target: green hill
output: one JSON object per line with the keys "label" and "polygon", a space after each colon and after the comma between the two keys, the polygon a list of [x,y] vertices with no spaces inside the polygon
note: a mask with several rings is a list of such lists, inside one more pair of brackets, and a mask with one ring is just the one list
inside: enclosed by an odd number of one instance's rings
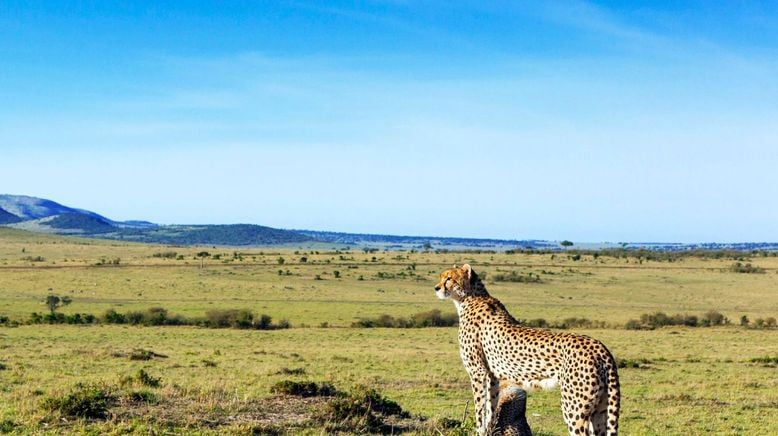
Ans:
{"label": "green hill", "polygon": [[117,232],[106,236],[116,239],[175,245],[222,245],[235,246],[268,245],[310,241],[314,239],[293,231],[272,228],[264,226],[247,224],[236,224],[232,225],[175,225],[161,226],[145,229],[121,229]]}

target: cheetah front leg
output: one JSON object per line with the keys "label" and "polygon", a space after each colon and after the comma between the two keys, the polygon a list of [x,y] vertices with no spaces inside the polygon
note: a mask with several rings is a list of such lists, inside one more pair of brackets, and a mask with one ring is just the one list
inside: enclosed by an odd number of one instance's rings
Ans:
{"label": "cheetah front leg", "polygon": [[484,365],[472,369],[472,371],[468,370],[470,377],[473,394],[475,411],[475,425],[477,434],[481,436],[490,435],[494,425],[494,419],[496,416],[496,410],[498,402],[499,390],[499,382]]}

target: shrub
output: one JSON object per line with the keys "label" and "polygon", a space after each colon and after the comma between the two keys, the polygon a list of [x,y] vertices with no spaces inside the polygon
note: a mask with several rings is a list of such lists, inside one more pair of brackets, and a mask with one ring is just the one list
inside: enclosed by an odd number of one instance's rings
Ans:
{"label": "shrub", "polygon": [[411,328],[434,327],[441,327],[454,326],[458,324],[458,315],[449,313],[443,314],[439,309],[415,314],[408,318],[404,318],[400,317],[396,318],[386,314],[382,314],[376,318],[370,319],[364,318],[352,323],[352,327],[371,328]]}
{"label": "shrub", "polygon": [[766,356],[762,357],[759,357],[748,360],[752,363],[760,363],[770,365],[778,365],[778,356]]}
{"label": "shrub", "polygon": [[625,329],[630,330],[649,330],[654,329],[650,326],[645,325],[640,322],[641,321],[636,320],[632,319],[634,320],[629,320],[625,325]]}
{"label": "shrub", "polygon": [[326,396],[334,396],[337,392],[333,385],[326,383],[317,383],[308,381],[304,382],[300,382],[289,380],[283,380],[278,382],[271,387],[270,392],[276,394],[283,394],[303,397]]}
{"label": "shrub", "polygon": [[354,392],[341,394],[329,402],[324,412],[320,417],[330,431],[341,431],[359,433],[372,433],[384,431],[384,417],[393,416],[406,417],[410,416],[397,403],[382,396],[376,390],[363,387],[358,387]]}
{"label": "shrub", "polygon": [[712,310],[707,312],[706,312],[701,321],[701,325],[706,326],[716,326],[721,325],[728,324],[728,319],[724,315],[717,311]]}
{"label": "shrub", "polygon": [[269,315],[263,314],[261,315],[260,316],[259,320],[255,325],[257,329],[264,329],[262,330],[270,329],[272,324],[272,319]]}
{"label": "shrub", "polygon": [[156,394],[149,391],[144,390],[140,391],[134,391],[128,392],[125,396],[126,399],[132,402],[141,403],[154,404],[158,404],[158,398]]}
{"label": "shrub", "polygon": [[214,309],[206,312],[207,325],[210,327],[221,328],[231,327],[244,329],[252,327],[254,322],[254,313],[248,310],[234,309]]}
{"label": "shrub", "polygon": [[17,424],[13,421],[9,419],[5,419],[1,421],[0,422],[0,433],[11,433],[17,426]]}
{"label": "shrub", "polygon": [[542,283],[542,280],[539,275],[532,272],[528,272],[527,274],[522,274],[514,270],[507,273],[498,273],[493,275],[493,280],[496,282],[507,282],[530,283]]}
{"label": "shrub", "polygon": [[96,385],[77,385],[73,391],[63,396],[57,397],[48,397],[43,402],[43,408],[51,412],[58,412],[64,416],[95,419],[105,419],[108,414],[108,408],[113,404],[116,399],[114,395],[104,387]]}
{"label": "shrub", "polygon": [[144,386],[153,387],[155,388],[160,386],[161,382],[160,378],[152,376],[143,369],[139,369],[134,378],[137,382]]}
{"label": "shrub", "polygon": [[112,308],[107,310],[103,316],[103,322],[111,324],[124,324],[127,320],[124,314],[118,313]]}
{"label": "shrub", "polygon": [[303,368],[291,368],[284,367],[279,370],[276,374],[281,375],[304,375],[307,371]]}
{"label": "shrub", "polygon": [[729,271],[737,273],[766,273],[765,269],[760,267],[754,266],[750,263],[744,264],[740,262],[735,262],[730,266]]}
{"label": "shrub", "polygon": [[641,359],[616,359],[618,368],[641,368],[643,369],[648,368],[649,364],[654,363],[648,359],[643,358]]}
{"label": "shrub", "polygon": [[129,360],[140,360],[144,361],[151,360],[155,358],[167,358],[168,356],[154,352],[154,351],[142,349],[134,349],[129,355]]}

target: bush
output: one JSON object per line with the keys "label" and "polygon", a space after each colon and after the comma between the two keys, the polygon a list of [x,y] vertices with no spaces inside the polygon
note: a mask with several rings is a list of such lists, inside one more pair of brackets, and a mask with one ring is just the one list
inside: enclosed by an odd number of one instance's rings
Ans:
{"label": "bush", "polygon": [[458,325],[458,315],[450,313],[443,314],[440,310],[436,309],[428,312],[417,313],[408,318],[404,318],[400,317],[396,318],[387,314],[382,314],[376,318],[370,319],[364,318],[352,323],[352,327],[371,328],[412,328],[435,327],[445,327]]}
{"label": "bush", "polygon": [[766,273],[765,269],[760,267],[754,266],[750,263],[744,264],[740,262],[736,262],[730,266],[729,271],[737,273]]}
{"label": "bush", "polygon": [[231,327],[244,329],[251,328],[254,324],[254,313],[248,310],[234,309],[216,309],[206,312],[206,318],[208,327],[221,328]]}
{"label": "bush", "polygon": [[136,382],[141,385],[155,388],[161,386],[161,378],[155,377],[152,376],[143,369],[139,369],[135,375],[125,379],[125,382]]}
{"label": "bush", "polygon": [[129,401],[137,403],[157,404],[159,400],[156,394],[149,391],[144,390],[140,391],[132,391],[126,394],[125,397]]}
{"label": "bush", "polygon": [[123,324],[127,321],[125,315],[117,312],[113,309],[108,309],[103,316],[103,322],[110,324]]}
{"label": "bush", "polygon": [[763,357],[759,357],[750,359],[749,362],[754,363],[761,363],[767,365],[778,365],[778,356],[765,356]]}
{"label": "bush", "polygon": [[730,322],[724,315],[717,311],[712,310],[707,312],[706,313],[701,320],[700,324],[704,326],[715,326],[727,324]]}
{"label": "bush", "polygon": [[328,403],[327,407],[320,419],[324,421],[330,431],[340,431],[360,433],[384,432],[384,417],[392,416],[409,417],[410,415],[401,408],[397,403],[382,396],[376,390],[363,387],[358,387],[353,393],[341,394]]}
{"label": "bush", "polygon": [[654,362],[648,359],[643,358],[641,359],[616,359],[618,368],[636,368],[640,369],[640,368],[644,369],[649,367],[647,366]]}
{"label": "bush", "polygon": [[43,402],[43,408],[51,412],[57,412],[65,416],[72,417],[96,419],[105,419],[108,414],[108,408],[114,403],[116,399],[114,395],[104,387],[95,385],[77,385],[75,389],[70,393],[66,395],[58,397],[48,397]]}
{"label": "bush", "polygon": [[271,387],[270,392],[276,394],[283,394],[304,397],[325,396],[334,396],[337,392],[333,385],[328,383],[300,382],[289,380],[284,380],[278,382]]}
{"label": "bush", "polygon": [[500,273],[492,275],[495,282],[507,282],[530,283],[542,283],[542,280],[539,275],[532,272],[528,272],[527,274],[522,274],[515,271],[511,271],[508,273]]}
{"label": "bush", "polygon": [[154,351],[142,349],[134,349],[129,355],[129,360],[139,360],[144,361],[151,360],[155,358],[167,358],[168,356],[154,352]]}
{"label": "bush", "polygon": [[1,421],[0,422],[0,433],[11,433],[17,426],[17,424],[13,421],[9,419],[5,419]]}

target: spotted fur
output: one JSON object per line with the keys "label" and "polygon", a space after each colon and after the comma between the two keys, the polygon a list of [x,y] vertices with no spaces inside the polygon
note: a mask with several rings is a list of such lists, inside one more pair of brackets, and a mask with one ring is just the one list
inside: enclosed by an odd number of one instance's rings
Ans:
{"label": "spotted fur", "polygon": [[490,434],[494,426],[501,381],[526,388],[543,389],[560,386],[562,414],[570,435],[617,436],[620,401],[620,389],[616,363],[610,352],[601,342],[586,336],[569,333],[558,333],[521,326],[498,300],[490,296],[477,274],[467,264],[459,268],[455,267],[441,273],[439,283],[435,286],[436,294],[441,299],[449,298],[453,300],[459,314],[459,333],[460,355],[471,382],[476,412],[476,427],[479,435]]}

